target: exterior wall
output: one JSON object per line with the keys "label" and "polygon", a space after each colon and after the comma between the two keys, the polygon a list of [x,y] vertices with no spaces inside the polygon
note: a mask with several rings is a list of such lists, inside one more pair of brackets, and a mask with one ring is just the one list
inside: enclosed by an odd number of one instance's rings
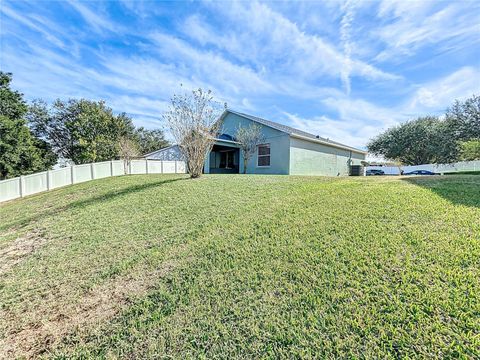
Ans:
{"label": "exterior wall", "polygon": [[290,139],[290,175],[318,175],[329,176],[348,175],[349,171],[349,161],[351,155],[351,165],[360,165],[361,161],[365,159],[365,155],[358,153],[305,140],[292,137]]}
{"label": "exterior wall", "polygon": [[[272,128],[255,123],[262,127],[262,132],[265,138],[265,143],[270,144],[271,157],[269,167],[257,167],[257,153],[254,154],[247,164],[247,173],[254,174],[289,174],[290,150],[289,151],[290,139],[289,135],[285,133]],[[253,123],[253,121],[244,118],[235,114],[229,113],[224,119],[220,132],[233,136],[235,135],[237,129],[241,126],[246,127]],[[243,155],[241,150],[239,159],[240,165],[240,173],[243,173]]]}

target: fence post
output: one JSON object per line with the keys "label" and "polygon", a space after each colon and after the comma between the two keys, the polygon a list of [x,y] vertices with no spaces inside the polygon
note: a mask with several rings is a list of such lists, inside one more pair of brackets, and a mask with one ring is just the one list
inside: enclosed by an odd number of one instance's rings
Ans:
{"label": "fence post", "polygon": [[178,173],[177,168],[177,162],[175,159],[175,174],[177,174]]}
{"label": "fence post", "polygon": [[71,184],[74,184],[74,169],[75,165],[72,164],[70,168],[71,168],[71,175],[70,173],[71,177],[70,175],[71,180]]}
{"label": "fence post", "polygon": [[19,179],[19,187],[20,197],[23,197],[25,192],[25,184],[24,177],[22,174]]}
{"label": "fence post", "polygon": [[145,159],[146,165],[146,174],[149,174],[149,164],[148,159]]}
{"label": "fence post", "polygon": [[93,180],[95,179],[94,168],[94,163],[90,163],[91,179]]}
{"label": "fence post", "polygon": [[132,173],[132,169],[131,171],[132,167],[132,161],[131,159],[128,163],[128,174],[131,175]]}
{"label": "fence post", "polygon": [[46,181],[47,187],[47,191],[51,189],[51,174],[50,170],[47,170],[46,175]]}
{"label": "fence post", "polygon": [[113,160],[110,160],[110,176],[113,176]]}

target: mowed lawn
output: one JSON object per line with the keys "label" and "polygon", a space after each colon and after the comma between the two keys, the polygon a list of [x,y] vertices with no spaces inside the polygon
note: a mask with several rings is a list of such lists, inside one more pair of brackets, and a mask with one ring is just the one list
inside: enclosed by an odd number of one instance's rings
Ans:
{"label": "mowed lawn", "polygon": [[29,357],[78,358],[228,358],[480,358],[480,176],[458,176],[419,178],[333,178],[270,176],[205,176],[194,181],[178,175],[139,175],[96,180],[0,205],[0,358]]}

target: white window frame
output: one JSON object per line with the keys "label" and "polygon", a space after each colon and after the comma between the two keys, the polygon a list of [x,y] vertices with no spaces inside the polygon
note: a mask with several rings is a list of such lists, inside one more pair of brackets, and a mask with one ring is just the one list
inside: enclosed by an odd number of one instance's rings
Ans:
{"label": "white window frame", "polygon": [[[261,144],[257,145],[257,167],[262,168],[267,168],[271,166],[271,148],[270,143],[265,143],[267,144]],[[259,165],[259,159],[262,157],[269,157],[269,165]],[[260,155],[259,147],[268,147],[270,151],[268,155]]]}

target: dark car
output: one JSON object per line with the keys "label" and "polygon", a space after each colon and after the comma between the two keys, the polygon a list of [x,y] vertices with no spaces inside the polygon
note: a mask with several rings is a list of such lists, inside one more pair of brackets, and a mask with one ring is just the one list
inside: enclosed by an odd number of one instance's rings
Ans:
{"label": "dark car", "polygon": [[382,170],[374,169],[370,169],[366,171],[366,176],[383,175],[385,175],[385,172]]}
{"label": "dark car", "polygon": [[404,175],[437,175],[436,173],[426,170],[415,170],[407,173],[402,174]]}

